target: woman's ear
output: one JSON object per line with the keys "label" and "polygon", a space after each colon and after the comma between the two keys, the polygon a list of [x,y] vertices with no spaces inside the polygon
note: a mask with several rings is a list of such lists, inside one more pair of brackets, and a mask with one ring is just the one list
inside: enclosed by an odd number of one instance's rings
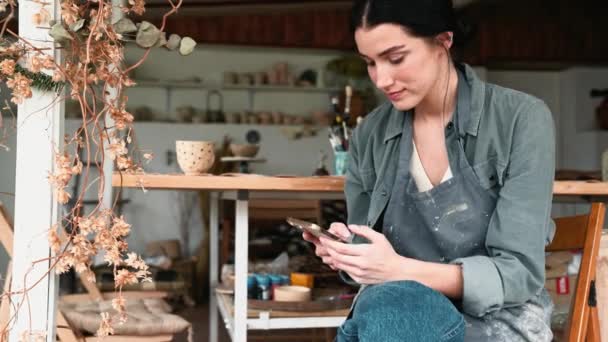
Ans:
{"label": "woman's ear", "polygon": [[444,32],[437,35],[435,39],[439,45],[448,50],[452,47],[453,43],[453,32],[447,31],[449,32]]}

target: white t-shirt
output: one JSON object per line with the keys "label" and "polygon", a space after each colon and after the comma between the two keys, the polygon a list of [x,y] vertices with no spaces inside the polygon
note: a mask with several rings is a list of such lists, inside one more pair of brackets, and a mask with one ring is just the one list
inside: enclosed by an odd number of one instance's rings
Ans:
{"label": "white t-shirt", "polygon": [[[418,188],[419,192],[425,192],[430,190],[434,187],[426,173],[423,166],[414,141],[412,140],[413,147],[413,151],[412,156],[410,162],[410,172]],[[452,178],[453,174],[449,165],[440,183],[442,183]]]}

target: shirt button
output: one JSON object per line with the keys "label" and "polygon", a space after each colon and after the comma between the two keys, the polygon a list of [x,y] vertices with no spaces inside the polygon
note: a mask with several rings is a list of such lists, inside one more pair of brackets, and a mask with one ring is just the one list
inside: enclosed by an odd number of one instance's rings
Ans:
{"label": "shirt button", "polygon": [[381,193],[382,196],[387,196],[387,192],[384,190],[382,190]]}
{"label": "shirt button", "polygon": [[447,129],[449,130],[453,129],[454,125],[453,122],[449,122],[447,125]]}

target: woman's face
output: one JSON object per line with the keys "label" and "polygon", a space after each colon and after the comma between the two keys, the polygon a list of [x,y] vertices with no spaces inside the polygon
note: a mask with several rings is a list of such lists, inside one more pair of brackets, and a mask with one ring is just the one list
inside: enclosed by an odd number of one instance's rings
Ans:
{"label": "woman's face", "polygon": [[368,72],[376,87],[382,91],[398,110],[408,110],[414,108],[422,101],[437,82],[441,69],[440,58],[445,52],[441,45],[431,43],[426,39],[415,37],[405,31],[401,26],[393,24],[381,24],[372,28],[358,28],[355,33],[355,39],[359,53],[368,65]]}

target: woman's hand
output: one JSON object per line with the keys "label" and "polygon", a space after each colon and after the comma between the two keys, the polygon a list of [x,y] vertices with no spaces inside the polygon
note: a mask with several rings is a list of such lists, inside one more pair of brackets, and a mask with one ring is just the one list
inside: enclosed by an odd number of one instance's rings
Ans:
{"label": "woman's hand", "polygon": [[[320,257],[323,262],[335,270],[337,269],[326,248],[317,237],[307,232],[303,232],[303,239],[312,243],[315,245],[315,251],[316,255]],[[328,231],[341,238],[345,240],[349,238],[351,234],[347,226],[342,223],[335,222],[337,223],[332,223]]]}
{"label": "woman's hand", "polygon": [[333,241],[324,237],[320,237],[320,249],[318,246],[317,251],[321,250],[329,256],[323,258],[330,261],[333,267],[344,271],[350,275],[352,279],[361,284],[372,284],[381,283],[389,281],[400,280],[398,273],[409,259],[403,257],[397,254],[390,243],[383,234],[377,232],[367,226],[350,225],[349,228],[352,233],[359,235],[367,239],[370,243],[358,244],[347,244]]}

